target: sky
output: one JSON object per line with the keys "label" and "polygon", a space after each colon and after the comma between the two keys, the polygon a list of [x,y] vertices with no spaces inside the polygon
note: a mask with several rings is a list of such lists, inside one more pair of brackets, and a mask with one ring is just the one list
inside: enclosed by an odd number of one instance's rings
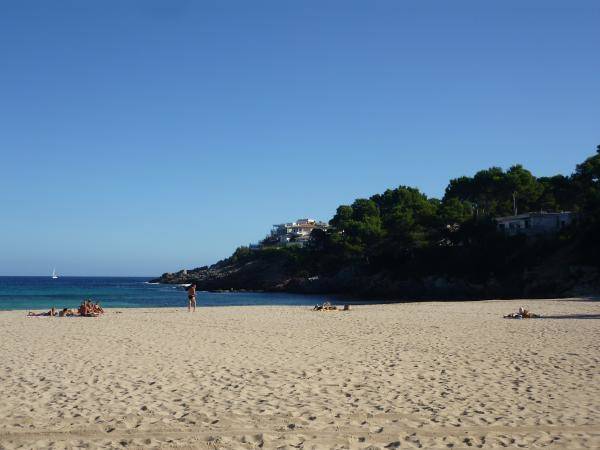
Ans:
{"label": "sky", "polygon": [[600,8],[598,1],[367,1],[227,1],[45,1],[0,1],[0,275],[47,275],[55,266],[61,275],[124,275],[149,276],[212,263],[231,254],[236,247],[261,240],[273,224],[308,217],[329,221],[338,206],[401,185],[416,186],[429,196],[441,197],[449,179],[492,166],[508,167],[519,162],[538,176],[568,174],[600,144]]}

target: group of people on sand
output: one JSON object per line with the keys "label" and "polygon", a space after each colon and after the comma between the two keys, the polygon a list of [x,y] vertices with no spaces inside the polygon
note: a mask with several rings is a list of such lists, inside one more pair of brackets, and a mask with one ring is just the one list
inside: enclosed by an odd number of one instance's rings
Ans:
{"label": "group of people on sand", "polygon": [[95,317],[100,315],[104,313],[103,309],[100,305],[98,301],[94,302],[91,300],[84,300],[80,306],[78,310],[79,315],[87,317]]}
{"label": "group of people on sand", "polygon": [[[340,310],[337,306],[331,304],[330,302],[326,301],[321,305],[317,304],[313,309],[315,311],[333,311]],[[348,311],[351,309],[349,304],[345,304],[341,310]]]}
{"label": "group of people on sand", "polygon": [[38,313],[29,312],[27,316],[34,317],[41,317],[45,316],[54,317],[70,317],[74,316],[87,317],[97,317],[104,313],[104,311],[99,302],[86,299],[80,304],[79,308],[75,309],[64,308],[59,311],[53,306],[48,312]]}
{"label": "group of people on sand", "polygon": [[517,313],[511,313],[505,316],[504,317],[504,318],[515,319],[523,319],[536,318],[540,318],[541,316],[530,311],[525,307],[521,306],[518,311]]}

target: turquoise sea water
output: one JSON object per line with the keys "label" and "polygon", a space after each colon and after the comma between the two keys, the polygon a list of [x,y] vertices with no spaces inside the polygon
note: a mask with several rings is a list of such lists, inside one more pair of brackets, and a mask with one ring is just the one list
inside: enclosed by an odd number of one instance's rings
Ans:
{"label": "turquoise sea water", "polygon": [[[125,277],[62,277],[55,279],[48,277],[0,277],[0,310],[26,309],[37,310],[46,310],[53,306],[58,308],[78,306],[84,298],[90,298],[101,301],[104,307],[179,307],[187,306],[187,296],[183,286],[148,284],[149,278]],[[361,303],[350,299],[280,293],[219,293],[199,292],[198,297],[198,306],[233,306],[256,305],[313,305],[327,300],[333,303]]]}

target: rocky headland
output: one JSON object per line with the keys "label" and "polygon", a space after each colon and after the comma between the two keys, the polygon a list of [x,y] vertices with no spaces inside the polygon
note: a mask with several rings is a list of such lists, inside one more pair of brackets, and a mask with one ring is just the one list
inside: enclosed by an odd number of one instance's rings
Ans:
{"label": "rocky headland", "polygon": [[[231,257],[209,266],[165,274],[153,281],[164,283],[196,283],[201,290],[233,290],[278,291],[305,293],[329,293],[393,299],[471,299],[535,297],[545,298],[600,295],[600,145],[596,153],[577,165],[574,172],[569,176],[537,177],[520,165],[515,165],[506,170],[496,167],[479,171],[471,177],[464,176],[450,180],[442,199],[431,198],[415,188],[401,186],[367,198],[359,198],[349,205],[340,205],[326,227],[314,228],[307,237],[291,227],[291,235],[267,238],[257,247],[239,247]],[[517,203],[521,211],[530,212],[517,214]]]}
{"label": "rocky headland", "polygon": [[433,274],[416,277],[401,277],[391,271],[368,274],[357,268],[346,268],[332,275],[317,275],[307,276],[290,269],[283,255],[281,259],[275,258],[264,260],[257,256],[237,261],[223,260],[211,266],[165,273],[152,281],[169,284],[183,284],[196,283],[198,290],[215,291],[249,291],[282,292],[313,294],[342,294],[365,298],[404,299],[480,299],[503,298],[545,298],[595,296],[600,292],[600,272],[595,267],[570,264],[565,261],[548,261],[531,269],[513,273],[501,278],[491,277],[482,281],[477,281],[440,274]]}

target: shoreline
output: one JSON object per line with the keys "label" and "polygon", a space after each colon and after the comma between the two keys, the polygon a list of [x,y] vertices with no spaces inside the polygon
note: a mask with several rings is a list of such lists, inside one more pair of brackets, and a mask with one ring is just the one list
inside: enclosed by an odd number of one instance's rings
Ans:
{"label": "shoreline", "polygon": [[[337,306],[348,304],[353,307],[362,306],[377,306],[392,305],[440,303],[438,304],[459,303],[511,302],[534,302],[554,301],[559,302],[563,301],[580,302],[600,302],[600,297],[582,297],[548,298],[481,299],[449,299],[381,300],[353,298],[336,299],[335,296],[322,296],[318,294],[298,294],[298,295],[315,297],[315,300],[321,300],[321,302],[328,301]],[[256,304],[234,305],[227,304],[221,305],[202,305],[201,296],[198,296],[196,308],[199,310],[210,308],[261,308],[265,307],[298,308],[312,310],[312,306],[308,304]],[[113,312],[121,310],[156,310],[160,311],[169,310],[178,311],[183,310],[187,310],[187,306],[183,301],[180,306],[121,306],[113,307],[109,305],[104,307],[105,313]],[[43,312],[49,310],[51,306],[45,308],[30,308],[0,309],[0,313],[29,311],[34,312]],[[205,292],[216,293],[208,291],[200,291]],[[229,292],[223,292],[224,295]],[[238,292],[231,292],[233,294]]]}
{"label": "shoreline", "polygon": [[[492,291],[485,293],[478,288],[468,293],[463,292],[457,293],[453,289],[447,290],[434,289],[421,287],[416,290],[412,289],[405,297],[397,291],[389,292],[378,290],[382,287],[374,287],[374,293],[362,291],[358,294],[351,293],[352,291],[319,287],[314,285],[299,284],[291,288],[289,286],[283,287],[276,285],[261,289],[216,287],[209,289],[199,288],[198,292],[219,293],[251,293],[313,295],[321,295],[365,299],[379,299],[393,302],[410,301],[434,301],[444,297],[448,301],[466,301],[493,300],[497,299],[510,300],[522,298],[549,300],[559,298],[592,297],[600,298],[600,293],[597,289],[592,291],[586,290],[582,291],[577,289],[559,294],[555,292],[535,295],[530,295],[531,293],[500,294]],[[165,275],[151,280],[149,284],[167,286],[185,287],[194,282],[199,286],[205,286],[205,281],[191,278],[184,282],[179,281],[161,281]]]}
{"label": "shoreline", "polygon": [[[328,301],[337,306],[348,304],[353,307],[364,306],[377,306],[392,305],[415,304],[441,304],[458,303],[477,304],[489,302],[570,302],[600,302],[600,297],[593,297],[537,298],[517,298],[505,299],[501,298],[489,299],[417,299],[411,300],[407,299],[397,300],[380,300],[360,298],[350,298],[338,299],[334,296],[324,296],[317,294],[298,294],[298,295],[315,297],[315,300],[321,300],[321,303]],[[198,296],[196,308],[199,310],[211,308],[272,308],[276,307],[285,308],[296,308],[312,310],[312,306],[308,304],[255,304],[233,305],[229,304],[219,305],[203,305],[201,301],[201,296]],[[178,311],[183,310],[187,311],[187,305],[183,300],[181,306],[119,306],[113,307],[109,305],[104,307],[105,313],[113,312],[122,310],[126,311],[133,310],[153,310],[162,311],[169,310]],[[48,310],[53,306],[49,306],[45,308],[30,308],[0,309],[0,313],[29,311],[34,312],[43,312]],[[224,294],[235,294],[239,292],[222,292]],[[199,292],[219,293],[221,292],[204,291]]]}

